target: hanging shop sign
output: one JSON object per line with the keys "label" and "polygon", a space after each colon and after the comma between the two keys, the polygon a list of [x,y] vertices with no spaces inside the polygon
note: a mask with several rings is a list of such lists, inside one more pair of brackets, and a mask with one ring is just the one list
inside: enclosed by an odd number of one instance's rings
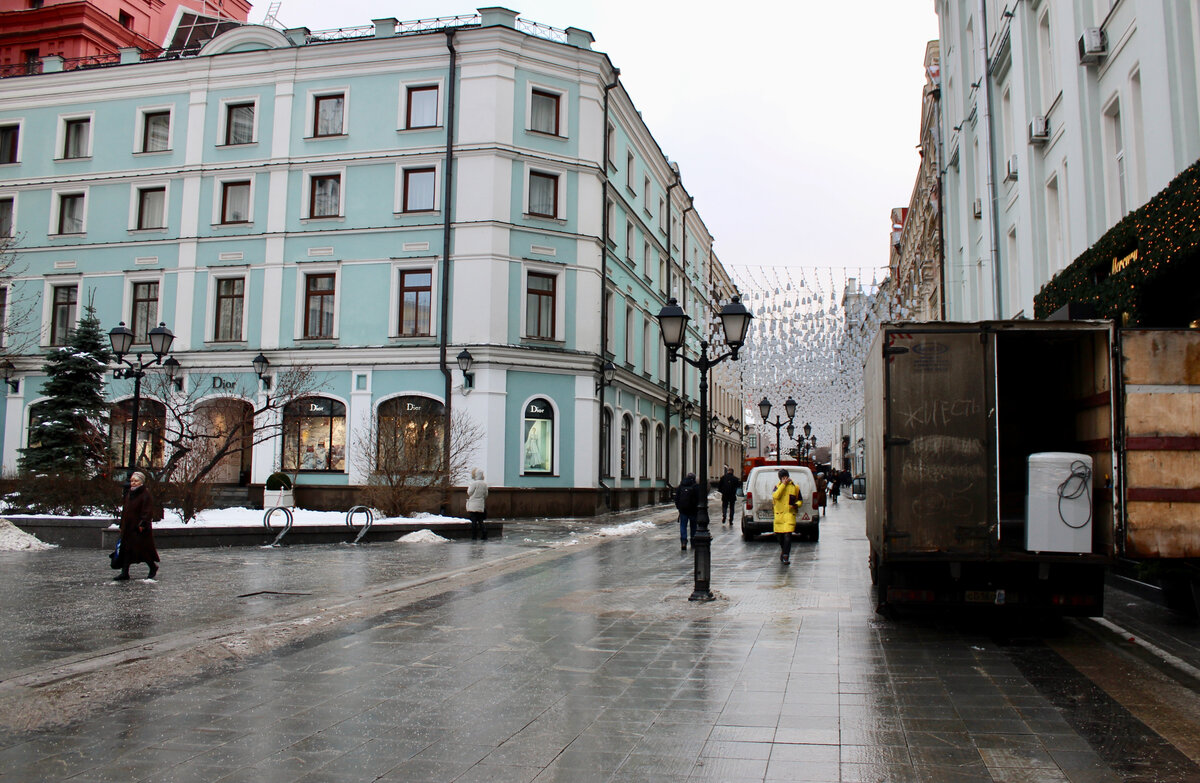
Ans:
{"label": "hanging shop sign", "polygon": [[1111,274],[1117,274],[1138,261],[1138,250],[1136,249],[1122,257],[1114,257],[1111,266]]}

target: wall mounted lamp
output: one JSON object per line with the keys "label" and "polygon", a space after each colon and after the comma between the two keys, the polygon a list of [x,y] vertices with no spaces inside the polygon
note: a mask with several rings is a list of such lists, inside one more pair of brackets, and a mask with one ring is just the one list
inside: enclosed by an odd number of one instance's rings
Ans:
{"label": "wall mounted lamp", "polygon": [[8,384],[9,388],[13,394],[19,393],[20,387],[20,380],[13,380],[13,375],[16,369],[10,360],[6,359],[0,368],[4,382]]}
{"label": "wall mounted lamp", "polygon": [[473,357],[469,351],[465,348],[456,356],[456,361],[463,375],[462,390],[464,394],[468,394],[474,387],[474,373],[470,372],[473,362]]}

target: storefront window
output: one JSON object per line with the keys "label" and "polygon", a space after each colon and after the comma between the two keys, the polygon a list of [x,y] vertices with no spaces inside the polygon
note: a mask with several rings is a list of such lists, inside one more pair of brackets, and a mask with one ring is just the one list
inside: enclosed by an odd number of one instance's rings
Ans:
{"label": "storefront window", "polygon": [[321,397],[309,397],[292,402],[285,407],[283,421],[283,470],[288,471],[316,471],[345,472],[346,413],[344,404],[332,399]]}
{"label": "storefront window", "polygon": [[[158,468],[163,466],[165,418],[166,411],[163,403],[142,398],[138,417],[137,448],[136,466]],[[112,409],[110,421],[110,443],[115,464],[119,466],[127,466],[131,465],[129,450],[130,444],[130,426],[132,422],[133,402],[131,398],[115,404]]]}
{"label": "storefront window", "polygon": [[551,473],[553,469],[553,411],[549,401],[539,398],[531,401],[526,407],[524,413],[523,473]]}
{"label": "storefront window", "polygon": [[378,411],[378,421],[376,470],[382,472],[439,473],[442,465],[445,409],[441,402],[427,397],[406,396],[387,400],[380,404]]}

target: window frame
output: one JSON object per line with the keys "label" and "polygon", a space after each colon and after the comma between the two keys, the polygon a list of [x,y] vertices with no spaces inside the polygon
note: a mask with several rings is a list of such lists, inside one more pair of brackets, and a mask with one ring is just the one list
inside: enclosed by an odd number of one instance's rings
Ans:
{"label": "window frame", "polygon": [[[53,191],[53,207],[51,211],[51,223],[48,233],[52,236],[79,236],[87,233],[87,222],[88,192],[86,187],[82,189],[65,189]],[[82,203],[79,231],[66,232],[62,230],[65,214],[63,209],[65,200],[69,198],[80,198]]]}
{"label": "window frame", "polygon": [[[539,394],[530,397],[521,405],[521,437],[515,441],[519,453],[516,463],[519,467],[519,475],[526,476],[554,477],[559,475],[560,431],[558,424],[560,420],[560,413],[554,402],[549,396]],[[549,421],[550,434],[548,440],[551,452],[546,470],[529,470],[527,460],[527,444],[532,428],[526,424],[535,421]],[[545,403],[545,416],[529,417],[531,406],[538,402]]]}
{"label": "window frame", "polygon": [[[295,323],[294,340],[307,342],[325,340],[337,340],[339,336],[340,297],[342,292],[340,264],[331,264],[327,263],[315,264],[305,263],[298,268],[295,296]],[[332,312],[332,334],[328,336],[308,336],[308,278],[331,275],[334,281],[334,289],[331,302]]]}
{"label": "window frame", "polygon": [[[558,278],[556,274],[539,271],[527,270],[525,277],[525,300],[523,330],[526,339],[554,341],[558,338],[556,328],[558,296]],[[549,282],[549,290],[535,289],[532,284],[536,280]],[[549,307],[547,323],[542,324],[542,315],[547,302]],[[531,329],[531,319],[536,320],[537,328]]]}
{"label": "window frame", "polygon": [[[307,473],[346,474],[349,465],[348,450],[350,434],[349,407],[343,400],[325,394],[314,394],[291,401],[280,413],[282,443],[280,448],[281,462],[285,470]],[[328,445],[325,454],[325,467],[304,467],[300,439],[301,431],[299,421],[303,419],[328,419],[327,441]],[[320,416],[299,416],[294,411],[294,407],[309,400],[324,400],[329,402],[329,414]],[[295,422],[295,465],[288,463],[288,443],[293,433],[289,425]],[[335,421],[341,419],[341,433],[344,441],[335,445],[334,438],[338,431]],[[340,468],[334,466],[336,451],[340,444]],[[339,415],[338,410],[339,405],[341,410]]]}
{"label": "window frame", "polygon": [[[525,202],[526,210],[525,214],[530,217],[556,220],[560,219],[562,199],[561,191],[564,178],[561,173],[549,171],[542,169],[529,168],[527,172]],[[535,176],[551,182],[554,196],[554,202],[552,206],[552,213],[533,212],[533,184]]]}
{"label": "window frame", "polygon": [[[440,128],[443,122],[442,96],[443,92],[443,84],[441,80],[403,82],[400,86],[399,114],[397,122],[397,128],[402,131],[411,130],[428,130]],[[418,125],[412,124],[412,92],[434,92],[434,122],[430,125]]]}
{"label": "window frame", "polygon": [[[241,147],[258,143],[259,107],[259,96],[245,96],[240,97],[223,98],[219,103],[220,109],[218,116],[217,147]],[[250,132],[250,139],[246,141],[231,141],[232,127],[230,122],[232,110],[249,105],[253,114]]]}
{"label": "window frame", "polygon": [[7,233],[3,229],[3,222],[0,220],[0,238],[8,237],[12,237],[16,235],[17,218],[17,192],[0,192],[0,204],[6,203],[10,204],[8,219],[9,223]]}
{"label": "window frame", "polygon": [[648,480],[650,477],[649,469],[650,461],[650,432],[649,421],[643,417],[638,421],[638,456],[639,478]]}
{"label": "window frame", "polygon": [[[302,195],[302,221],[317,220],[337,220],[344,219],[345,215],[346,174],[346,168],[324,169],[304,171],[304,189]],[[313,209],[316,181],[324,179],[336,178],[338,182],[338,202],[336,215],[313,215]]]}
{"label": "window frame", "polygon": [[[439,179],[440,166],[435,164],[398,166],[398,202],[395,210],[395,214],[435,214],[439,212],[440,178]],[[428,208],[409,209],[409,183],[411,175],[418,173],[431,174],[433,188],[431,198],[432,205]]]}
{"label": "window frame", "polygon": [[[47,330],[46,335],[46,347],[59,347],[67,344],[71,333],[78,324],[79,314],[79,292],[81,281],[75,277],[71,282],[52,280],[47,280],[46,315]],[[59,335],[59,316],[60,305],[68,308],[68,318],[62,326],[65,330],[65,334]],[[69,289],[74,293],[71,300],[59,303],[57,291]]]}
{"label": "window frame", "polygon": [[[553,138],[567,138],[566,119],[563,111],[565,103],[564,99],[566,92],[543,85],[530,83],[526,95],[526,128],[527,132]],[[534,103],[536,98],[552,99],[554,108],[554,127],[552,131],[534,127],[535,116],[534,109]]]}
{"label": "window frame", "polygon": [[[563,342],[566,326],[566,311],[561,294],[565,280],[565,270],[562,266],[543,262],[527,262],[523,266],[521,279],[520,332],[522,339],[546,342]],[[553,279],[552,317],[552,337],[537,336],[528,333],[529,312],[529,279],[531,275]]]}
{"label": "window frame", "polygon": [[[307,108],[306,127],[309,133],[305,140],[315,140],[342,137],[348,135],[349,95],[349,89],[344,87],[319,90],[310,90],[308,94]],[[320,133],[320,110],[322,102],[330,99],[341,99],[341,114],[337,133]]]}
{"label": "window frame", "polygon": [[[214,208],[212,226],[242,226],[254,223],[253,207],[254,203],[254,191],[256,177],[251,173],[248,177],[233,177],[217,178],[214,182]],[[241,221],[231,220],[226,220],[228,187],[248,184],[247,209],[246,219]]]}
{"label": "window frame", "polygon": [[[425,338],[433,336],[434,292],[436,285],[435,269],[429,265],[420,267],[403,267],[395,270],[397,293],[396,327],[392,332],[394,336],[405,338]],[[414,320],[414,332],[406,334],[404,313],[406,304],[406,296],[407,292],[414,292],[416,296]],[[424,274],[429,276],[428,286],[405,285],[405,276]],[[425,293],[428,297],[424,332],[420,330],[420,293]]]}
{"label": "window frame", "polygon": [[[398,259],[392,261],[391,270],[389,320],[389,335],[392,339],[413,340],[422,340],[435,337],[437,333],[439,312],[439,282],[435,260],[428,258]],[[427,271],[431,274],[429,325],[429,335],[405,335],[401,333],[402,326],[401,311],[403,303],[400,281],[402,273]]]}
{"label": "window frame", "polygon": [[[169,182],[139,182],[132,187],[131,197],[129,231],[162,231],[168,229],[168,221],[167,217],[170,191]],[[145,194],[154,191],[162,192],[162,202],[158,217],[160,225],[148,226],[143,225]]]}
{"label": "window frame", "polygon": [[[91,159],[95,137],[94,112],[84,112],[69,114],[59,115],[55,150],[58,156],[55,160],[62,161]],[[70,142],[71,128],[81,123],[86,123],[87,129],[87,137],[83,154],[71,155],[67,154]]]}
{"label": "window frame", "polygon": [[[163,285],[159,276],[130,278],[127,286],[128,306],[123,310],[129,314],[126,322],[134,335],[133,346],[149,346],[149,332],[161,320],[162,308],[161,298]],[[139,319],[143,318],[143,313],[139,313],[139,305],[147,305],[144,315],[145,327],[144,339],[139,339],[140,327]],[[153,290],[138,291],[141,287],[153,286]]]}
{"label": "window frame", "polygon": [[619,448],[620,478],[625,479],[633,479],[633,416],[628,412],[624,412],[621,417]]}
{"label": "window frame", "polygon": [[20,164],[21,160],[22,145],[24,136],[23,131],[23,119],[17,119],[0,123],[0,132],[6,131],[12,129],[15,133],[15,143],[12,144],[11,151],[11,160],[4,160],[0,159],[0,166]]}
{"label": "window frame", "polygon": [[[212,323],[209,336],[209,343],[238,344],[245,343],[248,324],[248,310],[246,303],[248,284],[248,276],[244,270],[236,274],[214,274],[210,276],[209,304],[208,311],[212,316]],[[222,284],[230,281],[240,281],[242,285],[240,300],[241,308],[240,318],[228,320],[231,326],[236,319],[237,337],[223,337],[221,332],[222,322],[222,303],[226,301],[236,301],[239,297],[223,295],[221,291]]]}
{"label": "window frame", "polygon": [[[173,151],[174,115],[174,104],[167,105],[138,107],[133,151],[134,155],[157,154]],[[148,132],[150,118],[166,114],[167,120],[167,136],[164,149],[147,149],[150,136]]]}

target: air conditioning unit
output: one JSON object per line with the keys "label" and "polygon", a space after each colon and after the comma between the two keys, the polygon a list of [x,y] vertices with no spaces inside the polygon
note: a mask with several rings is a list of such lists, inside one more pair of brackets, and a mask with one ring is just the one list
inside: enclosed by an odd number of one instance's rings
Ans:
{"label": "air conditioning unit", "polygon": [[1015,154],[1008,159],[1006,164],[1005,181],[1015,181],[1018,177],[1018,157]]}
{"label": "air conditioning unit", "polygon": [[1030,144],[1041,144],[1047,142],[1050,137],[1050,130],[1047,118],[1044,116],[1035,116],[1028,126],[1028,139]]}
{"label": "air conditioning unit", "polygon": [[1078,41],[1078,53],[1080,65],[1096,65],[1107,53],[1106,46],[1106,36],[1102,28],[1086,28]]}
{"label": "air conditioning unit", "polygon": [[976,219],[982,219],[982,200],[979,198],[975,198],[973,204],[973,217]]}

